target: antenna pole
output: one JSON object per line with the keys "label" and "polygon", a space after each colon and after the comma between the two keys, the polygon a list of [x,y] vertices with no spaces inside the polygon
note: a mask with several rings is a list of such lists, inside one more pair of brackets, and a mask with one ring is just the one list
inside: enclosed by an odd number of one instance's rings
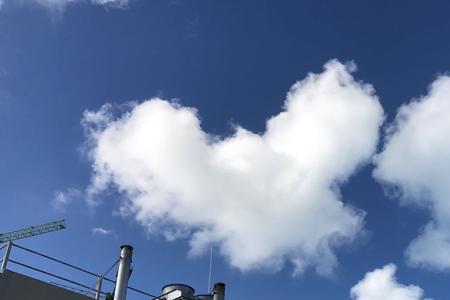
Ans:
{"label": "antenna pole", "polygon": [[208,285],[208,294],[210,293],[211,285],[212,269],[212,263],[213,251],[213,247],[211,244],[210,249],[210,253],[209,268]]}

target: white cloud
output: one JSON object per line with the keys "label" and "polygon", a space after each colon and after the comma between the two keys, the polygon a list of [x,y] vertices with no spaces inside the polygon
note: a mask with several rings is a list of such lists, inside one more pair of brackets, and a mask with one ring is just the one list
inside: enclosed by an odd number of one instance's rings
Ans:
{"label": "white cloud", "polygon": [[413,285],[404,285],[398,282],[395,277],[396,267],[394,264],[389,264],[381,268],[367,273],[364,278],[351,288],[351,295],[352,299],[359,300],[422,300],[420,299],[429,300],[433,300],[429,298],[423,299],[424,292],[420,287]]}
{"label": "white cloud", "polygon": [[17,3],[23,4],[32,3],[36,3],[40,5],[53,11],[57,11],[59,12],[63,11],[66,6],[71,4],[80,3],[90,3],[95,5],[99,5],[122,8],[125,7],[129,4],[130,0],[0,0],[0,9],[5,2],[11,2],[15,1]]}
{"label": "white cloud", "polygon": [[335,248],[352,241],[361,230],[364,213],[346,205],[340,199],[339,186],[361,166],[370,160],[377,144],[379,128],[384,118],[383,111],[371,86],[355,81],[349,72],[349,68],[354,69],[354,65],[345,66],[337,61],[330,61],[322,74],[311,74],[304,80],[295,84],[288,93],[284,111],[268,120],[266,131],[259,135],[238,126],[232,136],[221,138],[207,134],[202,130],[196,110],[155,98],[133,106],[132,110],[117,118],[113,116],[112,107],[107,105],[98,112],[85,112],[84,123],[88,137],[93,165],[93,178],[89,192],[92,196],[111,186],[126,194],[129,200],[123,204],[122,210],[134,214],[136,218],[151,234],[163,234],[167,239],[190,238],[191,254],[200,254],[213,242],[232,265],[242,270],[265,268],[280,269],[286,260],[292,262],[296,273],[301,273],[306,267],[313,267],[320,274],[331,274],[337,263]]}
{"label": "white cloud", "polygon": [[67,208],[75,199],[81,197],[82,193],[79,189],[70,188],[65,191],[58,191],[54,193],[54,196],[51,203],[54,209],[60,212],[66,212]]}
{"label": "white cloud", "polygon": [[91,0],[92,3],[100,5],[115,4],[122,6],[124,6],[128,4],[129,2],[129,0]]}
{"label": "white cloud", "polygon": [[97,227],[92,229],[92,235],[115,235],[115,232],[112,230],[106,229],[101,227]]}
{"label": "white cloud", "polygon": [[441,76],[433,82],[427,95],[401,107],[396,117],[395,123],[390,129],[383,151],[375,160],[377,167],[373,175],[387,185],[398,189],[398,193],[403,204],[420,206],[425,208],[431,213],[432,219],[430,223],[426,225],[418,237],[411,243],[406,252],[408,262],[414,266],[421,266],[438,270],[450,270],[450,164],[450,76]]}

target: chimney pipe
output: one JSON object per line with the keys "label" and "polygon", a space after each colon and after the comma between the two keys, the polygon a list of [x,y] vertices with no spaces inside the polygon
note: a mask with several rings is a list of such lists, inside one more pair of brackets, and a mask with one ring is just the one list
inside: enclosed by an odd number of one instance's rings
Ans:
{"label": "chimney pipe", "polygon": [[126,296],[128,285],[128,281],[131,274],[131,265],[132,259],[133,247],[129,245],[122,245],[121,248],[120,261],[116,281],[116,285],[114,293],[114,300],[126,300]]}
{"label": "chimney pipe", "polygon": [[218,282],[220,283],[215,283],[213,291],[213,300],[224,300],[225,298],[225,285],[226,284]]}

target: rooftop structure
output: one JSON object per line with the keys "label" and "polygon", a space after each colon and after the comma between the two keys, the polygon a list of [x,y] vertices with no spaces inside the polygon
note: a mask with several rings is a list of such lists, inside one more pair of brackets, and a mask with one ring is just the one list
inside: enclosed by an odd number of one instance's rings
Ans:
{"label": "rooftop structure", "polygon": [[55,231],[61,230],[66,228],[65,226],[64,219],[59,221],[51,222],[49,223],[32,226],[22,229],[6,233],[0,233],[0,243],[4,243],[20,239],[27,238],[38,235],[49,233]]}
{"label": "rooftop structure", "polygon": [[[77,266],[24,247],[10,241],[0,247],[0,251],[4,253],[0,260],[0,299],[15,300],[130,300],[140,299],[157,300],[225,300],[225,284],[216,282],[212,294],[195,295],[195,290],[190,286],[183,284],[169,284],[163,287],[161,295],[155,295],[127,285],[131,274],[133,247],[129,245],[122,245],[120,251],[120,257],[104,274],[98,274]],[[24,263],[12,257],[13,249],[19,249],[32,255],[36,255],[70,269],[85,274],[91,278],[92,286],[74,280]],[[10,265],[16,265],[25,270],[30,270],[56,280],[47,282],[10,269]],[[114,280],[107,277],[108,273],[117,267],[117,275]],[[109,287],[103,287],[107,283]]]}

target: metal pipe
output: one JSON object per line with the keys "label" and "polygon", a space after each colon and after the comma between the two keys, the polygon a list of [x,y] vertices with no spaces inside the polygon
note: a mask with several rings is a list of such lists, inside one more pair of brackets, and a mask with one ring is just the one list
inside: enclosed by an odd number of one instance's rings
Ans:
{"label": "metal pipe", "polygon": [[213,291],[213,300],[224,300],[225,298],[225,284],[220,282],[219,283],[215,283]]}
{"label": "metal pipe", "polygon": [[6,270],[7,264],[9,260],[10,252],[11,254],[12,245],[13,245],[12,241],[9,241],[7,244],[4,257],[2,263],[1,267],[0,268],[0,273],[2,273]]}
{"label": "metal pipe", "polygon": [[128,281],[131,274],[131,265],[132,259],[133,247],[129,245],[122,245],[121,250],[120,261],[116,281],[116,285],[114,293],[114,300],[126,300],[126,296],[128,285]]}

